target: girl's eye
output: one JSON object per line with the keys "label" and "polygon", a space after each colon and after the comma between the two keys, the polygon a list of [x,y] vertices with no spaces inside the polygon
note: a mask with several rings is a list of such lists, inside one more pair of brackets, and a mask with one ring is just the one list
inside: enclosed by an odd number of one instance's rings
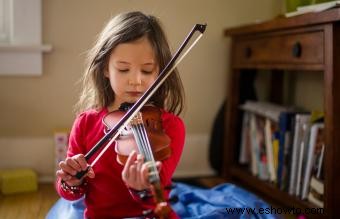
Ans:
{"label": "girl's eye", "polygon": [[154,72],[151,70],[152,71],[148,70],[142,70],[142,73],[147,74],[152,74]]}
{"label": "girl's eye", "polygon": [[119,72],[125,73],[129,71],[129,69],[118,69]]}

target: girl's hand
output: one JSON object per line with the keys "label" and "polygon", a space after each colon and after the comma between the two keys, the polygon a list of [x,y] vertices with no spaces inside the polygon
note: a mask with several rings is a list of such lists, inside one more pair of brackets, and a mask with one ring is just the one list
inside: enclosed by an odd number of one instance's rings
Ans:
{"label": "girl's hand", "polygon": [[[132,151],[127,160],[122,172],[122,178],[125,183],[127,186],[136,190],[142,190],[147,189],[150,187],[149,178],[149,165],[146,163],[144,163],[144,159],[142,155],[138,154],[134,151]],[[157,161],[156,165],[159,172],[161,166],[161,162]]]}
{"label": "girl's hand", "polygon": [[[62,180],[70,186],[76,186],[81,185],[84,178],[84,176],[82,179],[78,179],[75,177],[76,173],[81,171],[85,171],[88,167],[89,166],[83,154],[79,154],[72,157],[68,157],[65,161],[61,161],[59,164],[60,169],[56,173],[57,177],[61,178]],[[86,175],[83,175],[93,179],[95,176],[93,169],[90,167]]]}

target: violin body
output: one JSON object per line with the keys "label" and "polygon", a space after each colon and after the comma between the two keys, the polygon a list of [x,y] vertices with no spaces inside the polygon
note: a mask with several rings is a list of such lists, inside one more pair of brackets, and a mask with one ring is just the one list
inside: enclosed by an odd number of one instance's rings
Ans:
{"label": "violin body", "polygon": [[[159,161],[167,159],[171,154],[171,149],[169,145],[171,141],[168,135],[164,132],[162,124],[161,114],[161,110],[156,107],[147,105],[143,107],[140,111],[142,115],[143,123],[147,132],[148,139],[150,143],[154,158]],[[117,154],[117,159],[118,163],[124,165],[129,155],[133,150],[138,151],[137,143],[131,130],[130,125],[122,131],[116,140],[115,150]],[[125,115],[125,111],[121,110],[117,110],[109,113],[103,118],[103,122],[107,128],[106,131],[108,131]]]}

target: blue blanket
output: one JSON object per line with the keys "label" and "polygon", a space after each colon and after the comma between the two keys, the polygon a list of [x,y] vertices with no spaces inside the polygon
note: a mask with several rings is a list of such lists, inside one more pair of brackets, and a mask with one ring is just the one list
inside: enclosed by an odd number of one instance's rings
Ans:
{"label": "blue blanket", "polygon": [[177,196],[179,201],[173,204],[172,207],[181,218],[192,219],[200,219],[239,218],[261,218],[265,219],[280,218],[276,215],[271,215],[269,209],[272,207],[258,197],[251,193],[233,184],[221,184],[213,188],[209,189],[202,188],[180,183],[177,183],[175,187],[171,192],[171,197]]}
{"label": "blue blanket", "polygon": [[[271,206],[255,195],[239,187],[232,184],[221,184],[213,188],[209,189],[194,186],[182,183],[176,183],[170,194],[170,199],[175,200],[172,204],[172,207],[179,216],[184,219],[216,219],[229,218],[233,219],[240,218],[244,219],[253,218],[269,219],[280,218],[276,215],[270,214]],[[83,198],[76,201],[68,201],[61,198],[57,202],[51,209],[45,219],[82,219],[85,206],[84,205]]]}

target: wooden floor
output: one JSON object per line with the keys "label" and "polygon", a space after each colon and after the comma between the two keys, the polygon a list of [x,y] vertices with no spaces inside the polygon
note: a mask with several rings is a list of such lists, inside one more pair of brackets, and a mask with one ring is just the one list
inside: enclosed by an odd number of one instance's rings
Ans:
{"label": "wooden floor", "polygon": [[[52,206],[59,198],[54,188],[54,184],[39,184],[39,188],[37,192],[33,192],[17,194],[7,195],[2,195],[0,192],[0,219],[45,219],[46,216],[49,210]],[[207,179],[199,179],[195,180],[197,185],[204,186],[208,188],[223,182],[219,179],[209,178]]]}
{"label": "wooden floor", "polygon": [[[59,197],[56,192],[53,184],[39,184],[39,188],[37,192],[33,192],[17,194],[7,195],[2,195],[0,192],[0,219],[45,219],[46,215],[53,204],[57,201]],[[207,180],[201,179],[203,180],[199,180],[199,184],[205,185],[207,187],[211,187],[221,182],[220,180],[209,179]]]}
{"label": "wooden floor", "polygon": [[17,194],[7,195],[0,195],[0,219],[44,219],[47,213],[53,204],[57,201],[58,197],[57,193],[55,191],[53,184],[40,184],[37,192],[33,192]]}
{"label": "wooden floor", "polygon": [[[59,198],[54,188],[53,184],[40,184],[37,192],[24,193],[20,194],[8,195],[0,195],[0,219],[45,219],[47,213],[52,206]],[[210,188],[224,182],[224,180],[219,178],[205,178],[188,181],[187,183],[191,184],[191,183],[209,188]],[[281,215],[286,219],[292,219],[297,217],[293,215]],[[274,207],[278,205],[273,204]]]}

